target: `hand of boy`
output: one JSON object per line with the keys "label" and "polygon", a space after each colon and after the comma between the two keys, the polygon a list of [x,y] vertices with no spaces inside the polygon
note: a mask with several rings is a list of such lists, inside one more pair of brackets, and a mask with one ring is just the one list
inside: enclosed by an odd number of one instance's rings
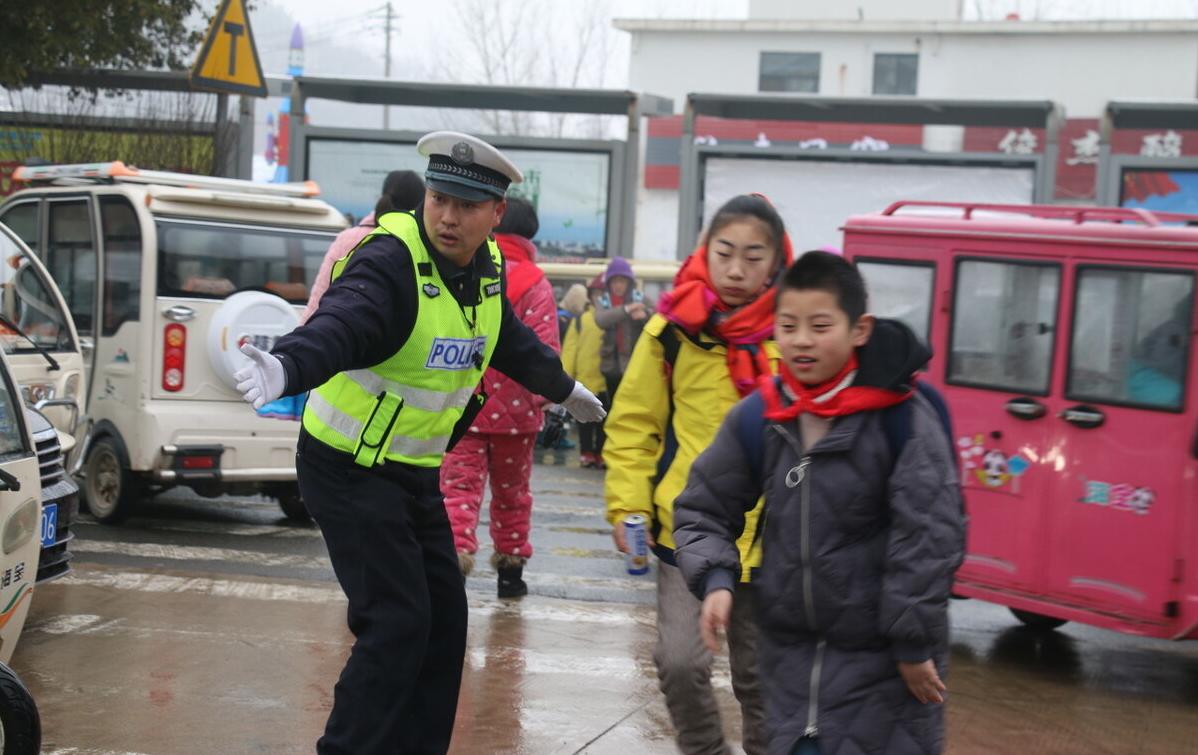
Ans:
{"label": "hand of boy", "polygon": [[708,649],[713,653],[718,653],[720,648],[719,633],[727,627],[731,614],[733,599],[733,593],[726,589],[718,589],[709,593],[705,598],[702,604],[700,618],[700,631],[702,639]]}
{"label": "hand of boy", "polygon": [[[626,554],[628,550],[625,527],[621,521],[613,527],[612,535],[613,541],[618,551]],[[655,542],[647,527],[645,533],[647,545],[651,549],[655,546]]]}
{"label": "hand of boy", "polygon": [[898,667],[901,675],[912,695],[923,704],[931,703],[944,703],[944,698],[942,693],[946,692],[946,687],[938,675],[933,661],[929,659],[921,663],[907,663],[899,662]]}

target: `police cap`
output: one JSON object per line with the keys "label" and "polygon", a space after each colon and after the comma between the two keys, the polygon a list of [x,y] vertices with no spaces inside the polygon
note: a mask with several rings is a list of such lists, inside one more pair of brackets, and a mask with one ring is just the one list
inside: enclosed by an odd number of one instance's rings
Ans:
{"label": "police cap", "polygon": [[426,134],[417,144],[418,153],[429,158],[425,179],[429,189],[470,201],[480,201],[504,198],[509,184],[523,182],[523,174],[506,156],[489,144],[471,135],[449,131],[440,131]]}

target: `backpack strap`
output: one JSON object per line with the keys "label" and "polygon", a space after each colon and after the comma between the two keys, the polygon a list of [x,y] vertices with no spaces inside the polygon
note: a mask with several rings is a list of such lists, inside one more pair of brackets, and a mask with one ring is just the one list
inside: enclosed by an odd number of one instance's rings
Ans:
{"label": "backpack strap", "polygon": [[666,381],[669,409],[663,451],[659,458],[654,483],[655,487],[663,479],[674,459],[678,445],[673,426],[675,408],[673,378],[674,371],[681,347],[681,337],[685,337],[698,347],[707,350],[713,348],[714,344],[704,343],[679,330],[675,325],[666,322],[659,333],[648,332],[657,339],[663,348],[663,367]]}
{"label": "backpack strap", "polygon": [[672,380],[673,371],[680,351],[680,343],[677,328],[671,324],[667,324],[657,336],[663,348],[665,369],[670,382],[671,404],[673,391]]}
{"label": "backpack strap", "polygon": [[[883,410],[881,420],[892,460],[897,461],[912,433],[912,413],[911,398]],[[922,396],[936,411],[950,445],[953,445],[953,430],[948,406],[942,395],[935,387],[925,381],[917,380],[915,384],[915,392]]]}
{"label": "backpack strap", "polygon": [[764,416],[765,402],[760,390],[756,390],[745,399],[738,416],[737,427],[737,436],[750,466],[754,479],[761,480],[763,472],[764,436],[766,421]]}

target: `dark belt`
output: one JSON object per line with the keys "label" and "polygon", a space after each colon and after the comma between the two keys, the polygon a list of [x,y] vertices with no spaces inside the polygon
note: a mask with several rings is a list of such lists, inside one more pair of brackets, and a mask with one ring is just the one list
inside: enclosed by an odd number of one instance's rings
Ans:
{"label": "dark belt", "polygon": [[353,455],[334,448],[314,437],[301,426],[297,447],[297,452],[302,455],[308,463],[321,467],[342,467],[359,470],[367,474],[378,474],[402,486],[412,494],[426,494],[439,491],[440,467],[421,467],[391,460],[369,469],[356,464]]}

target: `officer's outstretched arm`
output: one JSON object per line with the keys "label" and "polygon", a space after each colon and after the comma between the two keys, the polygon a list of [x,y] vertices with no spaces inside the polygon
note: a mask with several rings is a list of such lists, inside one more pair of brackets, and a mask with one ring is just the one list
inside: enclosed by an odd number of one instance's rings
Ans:
{"label": "officer's outstretched arm", "polygon": [[559,356],[514,314],[509,303],[505,297],[500,331],[490,365],[514,380],[530,391],[544,397],[554,403],[563,404],[575,391],[575,380],[564,370]]}
{"label": "officer's outstretched arm", "polygon": [[368,242],[355,251],[347,267],[323,295],[319,307],[306,324],[279,339],[272,352],[281,359],[286,375],[286,394],[292,395],[318,387],[339,372],[368,367],[382,362],[401,349],[410,334],[416,317],[417,295],[409,254],[394,237],[379,237]]}

